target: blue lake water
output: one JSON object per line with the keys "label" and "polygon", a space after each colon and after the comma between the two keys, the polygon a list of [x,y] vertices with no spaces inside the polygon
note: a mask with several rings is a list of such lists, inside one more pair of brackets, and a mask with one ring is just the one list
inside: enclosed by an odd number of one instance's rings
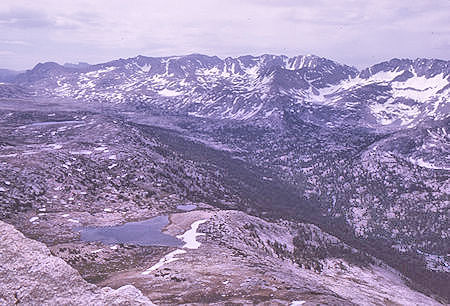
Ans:
{"label": "blue lake water", "polygon": [[178,205],[176,208],[180,210],[186,211],[190,211],[196,209],[197,207],[197,205],[191,204],[188,204],[184,205]]}
{"label": "blue lake water", "polygon": [[182,241],[161,231],[169,222],[167,215],[152,218],[144,221],[136,222],[131,222],[117,226],[95,227],[86,227],[78,229],[82,241],[89,242],[99,241],[108,244],[117,244],[121,243],[126,244],[131,244],[143,246],[179,246],[184,245]]}
{"label": "blue lake water", "polygon": [[39,122],[33,123],[26,125],[27,127],[36,126],[56,125],[63,124],[73,124],[82,123],[85,121],[46,121],[44,122]]}

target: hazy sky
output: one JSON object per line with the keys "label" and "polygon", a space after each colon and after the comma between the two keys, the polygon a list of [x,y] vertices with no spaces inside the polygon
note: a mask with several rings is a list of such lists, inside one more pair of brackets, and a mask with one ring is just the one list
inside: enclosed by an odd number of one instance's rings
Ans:
{"label": "hazy sky", "polygon": [[220,0],[17,0],[0,0],[0,68],[23,69],[31,68],[39,62],[54,61],[61,63],[83,61],[95,63],[140,55],[155,56],[201,53],[223,57],[250,54],[256,55],[266,53],[294,55],[311,53],[360,67],[395,57],[434,57],[448,60],[450,53],[450,0]]}

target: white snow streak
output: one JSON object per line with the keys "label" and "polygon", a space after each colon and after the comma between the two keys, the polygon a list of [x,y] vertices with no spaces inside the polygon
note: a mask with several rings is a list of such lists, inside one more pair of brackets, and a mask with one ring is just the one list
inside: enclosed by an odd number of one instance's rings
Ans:
{"label": "white snow streak", "polygon": [[158,92],[159,94],[159,95],[168,97],[172,97],[181,95],[183,93],[173,90],[171,90],[166,88]]}
{"label": "white snow streak", "polygon": [[429,162],[423,160],[423,158],[413,159],[414,158],[409,158],[409,161],[414,164],[421,167],[430,169],[443,170],[450,170],[450,168],[446,167],[440,167],[433,164]]}
{"label": "white snow streak", "polygon": [[178,235],[177,238],[182,239],[185,243],[186,244],[182,247],[184,248],[193,249],[198,249],[198,247],[202,244],[195,240],[197,236],[206,235],[203,233],[197,233],[197,228],[198,230],[199,225],[207,221],[208,220],[197,220],[199,221],[195,221],[191,226],[191,229],[190,229],[183,234],[182,235]]}
{"label": "white snow streak", "polygon": [[[197,249],[200,247],[201,243],[196,240],[196,236],[206,235],[203,233],[197,233],[198,226],[208,220],[202,219],[204,220],[199,220],[192,223],[191,228],[181,235],[178,235],[177,238],[182,239],[185,243],[182,248],[193,249]],[[173,262],[179,259],[174,256],[186,253],[186,251],[181,249],[177,249],[167,254],[162,258],[154,265],[142,273],[143,275],[147,275],[163,266],[168,263]]]}
{"label": "white snow streak", "polygon": [[292,301],[290,305],[291,306],[297,306],[302,305],[307,302],[305,301]]}
{"label": "white snow streak", "polygon": [[179,258],[174,257],[177,255],[186,253],[186,251],[184,250],[178,249],[169,253],[159,260],[159,262],[154,265],[142,273],[142,274],[146,275],[153,271],[157,270],[165,264],[175,261],[179,259]]}

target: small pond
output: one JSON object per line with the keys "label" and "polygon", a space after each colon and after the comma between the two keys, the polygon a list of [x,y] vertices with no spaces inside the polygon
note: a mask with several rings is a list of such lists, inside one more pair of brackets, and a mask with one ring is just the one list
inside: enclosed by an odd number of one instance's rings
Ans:
{"label": "small pond", "polygon": [[187,204],[183,205],[178,205],[176,208],[180,210],[186,211],[190,211],[193,210],[197,208],[197,205],[193,204]]}
{"label": "small pond", "polygon": [[79,121],[53,121],[37,122],[25,125],[28,127],[37,126],[55,125],[66,124],[73,124],[82,123],[85,121],[81,121],[77,120]]}
{"label": "small pond", "polygon": [[129,222],[125,224],[116,226],[94,227],[89,227],[79,228],[80,236],[81,240],[87,242],[99,241],[108,244],[117,244],[121,243],[126,244],[131,244],[143,246],[179,246],[184,245],[182,241],[161,231],[169,223],[168,216],[164,215],[165,216],[158,216],[144,221],[136,222]]}

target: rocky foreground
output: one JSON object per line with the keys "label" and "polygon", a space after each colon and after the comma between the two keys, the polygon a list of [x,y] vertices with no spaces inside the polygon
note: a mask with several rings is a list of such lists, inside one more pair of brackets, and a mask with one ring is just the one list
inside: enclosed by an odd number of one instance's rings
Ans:
{"label": "rocky foreground", "polygon": [[100,288],[85,281],[78,272],[61,259],[52,255],[47,247],[41,243],[27,238],[12,226],[0,221],[0,263],[0,305],[155,305],[134,286],[126,285],[115,290],[107,287]]}
{"label": "rocky foreground", "polygon": [[[120,258],[130,257],[130,248],[141,248],[137,246],[118,245],[113,248],[100,243],[66,244],[66,249],[79,250],[95,247],[102,252],[95,258],[91,258],[92,252],[82,252],[78,257],[83,264],[75,264],[81,275],[63,260],[53,255],[45,245],[27,238],[8,223],[0,222],[1,241],[0,246],[0,303],[8,305],[151,305],[150,298],[160,305],[187,304],[202,304],[223,305],[231,303],[242,305],[254,304],[263,305],[291,305],[295,302],[305,305],[371,305],[376,304],[409,305],[438,305],[439,302],[409,288],[406,280],[396,271],[377,261],[365,256],[314,226],[305,224],[297,225],[285,221],[273,223],[235,211],[223,211],[211,210],[171,214],[171,224],[165,229],[168,234],[176,235],[185,232],[193,222],[200,219],[207,220],[199,226],[198,246],[176,255],[176,259],[154,269],[148,269],[163,255],[148,257],[135,265],[122,266],[119,270],[113,268],[100,284],[115,288],[105,287],[101,288],[87,282],[81,277],[92,273],[85,268],[93,264],[108,266],[108,251],[114,250]],[[329,252],[334,249],[348,256],[332,256]],[[59,253],[68,262],[72,257]],[[53,253],[58,253],[54,246]]]}

